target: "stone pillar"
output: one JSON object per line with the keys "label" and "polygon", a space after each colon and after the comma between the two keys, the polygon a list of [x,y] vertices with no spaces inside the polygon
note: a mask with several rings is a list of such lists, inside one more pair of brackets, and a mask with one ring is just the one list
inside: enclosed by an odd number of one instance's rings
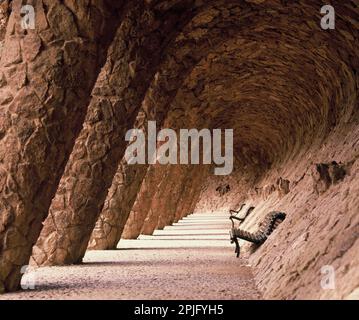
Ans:
{"label": "stone pillar", "polygon": [[[220,25],[223,21],[222,11],[213,10],[210,14],[214,14],[214,21],[209,27],[208,22],[208,15],[204,14],[194,22],[193,20],[185,27],[184,34],[190,33],[193,28],[204,29],[209,29],[207,34],[196,33],[196,42],[191,39],[184,38],[182,34],[179,36],[180,40],[174,42],[174,45],[166,51],[166,56],[157,73],[146,96],[144,103],[148,108],[152,110],[148,115],[153,111],[153,116],[148,119],[157,120],[158,127],[161,127],[163,119],[167,116],[168,110],[177,92],[192,69],[194,65],[204,57],[209,49],[224,41],[224,38],[220,31]],[[89,249],[94,249],[103,250],[116,248],[127,220],[130,217],[129,225],[139,222],[133,220],[134,216],[130,212],[135,200],[135,189],[139,193],[145,170],[143,165],[141,169],[136,166],[126,167],[123,162],[119,167],[116,175],[113,181],[102,212],[98,220],[89,244]],[[209,33],[211,33],[211,43],[208,42]],[[233,19],[236,25],[238,19]],[[125,232],[128,233],[128,227]]]}
{"label": "stone pillar", "polygon": [[1,213],[0,228],[0,292],[18,290],[21,276],[20,271],[23,266],[28,264],[32,246],[38,237],[52,199],[77,135],[83,121],[90,98],[90,94],[119,21],[118,11],[108,5],[118,4],[122,1],[98,1],[94,3],[79,3],[75,1],[46,1],[46,7],[42,1],[36,1],[35,10],[35,29],[23,30],[21,11],[22,0],[13,0],[12,5],[12,12],[9,18],[3,51],[0,64],[0,102],[1,106],[0,149],[0,209]]}
{"label": "stone pillar", "polygon": [[180,166],[180,172],[177,174],[173,173],[176,178],[173,178],[176,180],[176,184],[174,185],[173,192],[167,192],[166,197],[168,200],[169,205],[164,210],[160,210],[160,214],[156,228],[158,229],[162,229],[166,226],[172,225],[175,221],[177,213],[178,215],[179,205],[180,201],[187,201],[183,198],[184,196],[185,188],[188,181],[191,177],[190,176],[191,170],[190,166]]}
{"label": "stone pillar", "polygon": [[155,229],[162,229],[173,222],[177,207],[177,204],[182,194],[185,183],[189,170],[188,166],[176,165],[168,166],[168,172],[166,178],[162,182],[152,201],[151,207],[143,225],[141,232],[141,234],[152,235]]}
{"label": "stone pillar", "polygon": [[[94,229],[89,242],[88,249],[95,250],[102,250],[115,249],[120,239],[126,223],[136,199],[138,193],[149,166],[148,164],[140,165],[128,165],[125,159],[123,159],[116,173],[106,199],[103,209]],[[168,111],[168,107],[173,99],[179,81],[175,81],[168,78],[170,74],[165,66],[164,70],[157,72],[155,78],[152,82],[150,87],[142,104],[143,111],[139,113],[134,127],[143,130],[147,139],[147,128],[149,120],[156,120],[157,130],[161,128],[163,121],[166,116]]]}
{"label": "stone pillar", "polygon": [[[148,164],[138,165],[128,165],[125,158],[123,158],[114,177],[106,199],[100,216],[97,221],[88,245],[88,250],[111,250],[116,249],[118,243],[129,214],[137,196],[137,193],[148,169]],[[150,116],[153,110],[149,111],[149,109],[141,110],[138,115],[134,127],[146,131],[147,118]]]}
{"label": "stone pillar", "polygon": [[208,168],[201,166],[202,167],[193,166],[191,170],[187,179],[187,183],[184,189],[183,195],[180,200],[178,204],[175,217],[173,222],[177,222],[181,219],[189,214],[193,213],[196,204],[201,190],[202,184]]}
{"label": "stone pillar", "polygon": [[186,23],[187,12],[184,8],[175,12],[155,13],[151,4],[130,2],[131,8],[123,20],[110,51],[107,62],[100,75],[93,92],[93,96],[83,128],[78,138],[62,179],[56,196],[53,201],[50,211],[51,218],[46,221],[43,231],[33,255],[35,263],[45,265],[58,265],[80,263],[85,253],[92,232],[103,207],[107,193],[125,150],[126,146],[125,135],[128,129],[133,128],[135,119],[150,83],[157,69],[162,52],[181,26],[181,23]]}
{"label": "stone pillar", "polygon": [[195,212],[196,211],[196,207],[200,198],[204,181],[204,177],[203,176],[199,178],[199,181],[197,185],[196,184],[193,190],[192,195],[192,196],[188,202],[188,207],[185,207],[185,209],[182,214],[182,218],[186,216]]}
{"label": "stone pillar", "polygon": [[156,164],[150,166],[141,186],[140,190],[137,196],[136,200],[123,231],[122,238],[129,239],[136,239],[140,234],[145,220],[150,209],[153,197],[162,181],[166,178],[167,170],[167,166],[164,166]]}
{"label": "stone pillar", "polygon": [[93,250],[115,250],[120,239],[127,220],[137,196],[137,193],[146,174],[148,167],[147,165],[129,165],[123,161],[122,161],[115,176],[105,202],[104,207],[93,231],[89,244],[88,249]]}
{"label": "stone pillar", "polygon": [[158,223],[161,210],[169,209],[170,204],[167,196],[169,191],[174,192],[174,188],[176,184],[174,181],[180,178],[173,176],[175,166],[176,167],[179,168],[179,166],[168,165],[164,167],[166,169],[160,168],[166,171],[159,185],[157,186],[156,191],[151,201],[150,205],[148,209],[148,213],[145,218],[141,230],[141,234],[151,235],[156,228]]}

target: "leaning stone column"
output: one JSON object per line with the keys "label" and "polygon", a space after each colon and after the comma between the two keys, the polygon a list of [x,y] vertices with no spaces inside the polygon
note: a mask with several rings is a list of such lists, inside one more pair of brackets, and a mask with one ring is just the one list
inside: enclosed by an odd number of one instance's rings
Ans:
{"label": "leaning stone column", "polygon": [[124,229],[122,234],[122,238],[127,239],[136,239],[140,235],[142,227],[146,218],[152,203],[152,199],[155,194],[159,184],[166,178],[167,170],[167,166],[157,164],[150,166],[141,186],[141,187]]}
{"label": "leaning stone column", "polygon": [[[200,179],[203,172],[209,166],[198,165],[187,166],[183,165],[176,165],[174,166],[169,166],[166,174],[152,200],[150,208],[141,230],[141,234],[152,235],[155,229],[162,229],[176,221],[176,216],[181,217],[193,211],[196,202],[200,191],[201,183]],[[184,193],[186,184],[188,181],[192,187],[190,195],[186,199]],[[180,214],[181,210],[189,210],[188,212]],[[181,209],[181,202],[185,203]]]}
{"label": "leaning stone column", "polygon": [[[104,207],[93,231],[89,244],[88,249],[104,250],[116,248],[131,212],[133,206],[149,167],[149,164],[141,165],[128,165],[123,158],[114,178],[105,202]],[[162,126],[163,122],[168,112],[168,107],[175,97],[179,83],[184,80],[184,73],[179,77],[173,77],[173,73],[179,73],[181,66],[173,61],[181,61],[181,56],[176,59],[172,58],[175,53],[169,53],[167,58],[162,67],[153,80],[144,100],[142,104],[143,110],[137,121],[135,128],[143,129],[147,140],[147,129],[148,121],[155,119],[158,131]],[[176,55],[181,55],[177,51]]]}
{"label": "leaning stone column", "polygon": [[[185,28],[183,33],[179,35],[178,40],[174,41],[174,45],[166,51],[166,56],[153,81],[145,99],[145,104],[148,104],[151,109],[155,111],[153,120],[157,121],[158,127],[161,127],[162,119],[166,117],[169,108],[177,92],[192,69],[194,65],[204,57],[209,49],[216,46],[224,40],[222,32],[224,16],[221,11],[212,10],[212,13],[217,12],[215,17],[216,23],[211,23],[211,26],[207,25],[209,20],[207,15],[204,15],[201,23],[192,20]],[[130,214],[131,209],[134,204],[136,197],[136,193],[139,193],[144,175],[146,171],[144,166],[127,166],[122,162],[112,183],[105,204],[92,235],[89,245],[89,249],[94,249],[103,250],[116,248],[128,218],[129,216],[129,225],[134,225],[143,220],[133,220],[134,214]],[[196,41],[190,38],[183,37],[185,34],[189,34],[193,28],[204,29],[208,29],[208,33],[195,33]],[[129,230],[127,227],[126,232],[128,237]],[[208,38],[211,38],[211,43],[208,42]],[[232,19],[238,23],[237,19]]]}
{"label": "leaning stone column", "polygon": [[168,173],[166,177],[162,182],[153,198],[149,212],[142,227],[141,234],[152,235],[155,229],[163,229],[167,225],[171,224],[173,221],[179,199],[182,194],[186,178],[189,170],[188,166],[180,165],[174,165],[168,167]]}
{"label": "leaning stone column", "polygon": [[[139,165],[139,164],[129,166],[124,158],[120,164],[114,177],[101,214],[98,219],[89,242],[88,249],[93,250],[111,250],[116,249],[118,243],[121,237],[122,232],[137,196],[137,193],[148,169],[148,164]],[[148,112],[141,111],[137,118],[135,128],[146,130],[145,126]]]}
{"label": "leaning stone column", "polygon": [[164,203],[168,200],[165,196],[168,190],[173,190],[175,185],[173,181],[175,177],[172,176],[173,172],[173,165],[168,165],[157,169],[165,172],[162,179],[158,185],[156,186],[156,190],[152,198],[148,209],[147,210],[147,214],[143,222],[140,233],[141,234],[151,235],[155,229],[157,225],[158,220],[161,213],[158,209],[164,208],[169,203]]}
{"label": "leaning stone column", "polygon": [[138,190],[147,171],[147,165],[139,165],[129,166],[126,162],[122,161],[117,171],[113,182],[108,194],[101,214],[92,233],[88,248],[90,250],[112,250],[116,249],[132,207],[136,199]]}
{"label": "leaning stone column", "polygon": [[[186,168],[182,166],[182,175],[178,174],[177,185],[173,187],[173,192],[169,193],[165,196],[169,203],[168,207],[163,210],[159,209],[158,210],[160,213],[158,221],[156,227],[158,229],[162,229],[166,226],[170,225],[189,213],[193,212],[193,202],[196,201],[196,196],[198,195],[201,185],[200,181],[201,175],[205,168],[207,168],[202,165],[198,166],[194,165]],[[183,213],[182,210],[187,210],[188,207],[188,212]],[[152,234],[154,230],[153,228],[152,232],[148,230]]]}
{"label": "leaning stone column", "polygon": [[189,179],[185,185],[184,187],[183,194],[179,200],[173,221],[173,223],[175,223],[179,221],[182,218],[185,207],[190,200],[191,196],[191,185],[196,182],[192,179],[194,178],[189,178]]}
{"label": "leaning stone column", "polygon": [[175,221],[177,212],[179,208],[179,203],[183,198],[185,190],[185,187],[189,179],[191,179],[190,174],[192,169],[188,166],[183,166],[183,164],[180,168],[180,172],[177,174],[178,178],[176,183],[173,189],[172,195],[168,191],[166,197],[170,204],[168,207],[168,211],[165,209],[160,211],[160,215],[157,224],[156,229],[162,229],[166,226],[170,225]]}
{"label": "leaning stone column", "polygon": [[45,265],[58,265],[80,263],[85,253],[92,232],[103,207],[108,190],[125,151],[126,146],[125,135],[128,129],[133,128],[134,122],[140,108],[146,92],[157,69],[161,55],[167,44],[173,37],[189,15],[185,7],[174,12],[155,13],[150,3],[140,1],[139,5],[129,1],[132,8],[124,19],[112,47],[106,64],[93,91],[93,96],[84,126],[76,143],[50,210],[50,215],[45,224],[43,231],[33,255],[35,263]]}
{"label": "leaning stone column", "polygon": [[201,166],[198,168],[193,168],[191,172],[191,177],[187,185],[183,195],[178,205],[178,210],[177,208],[176,216],[174,221],[177,222],[181,219],[189,214],[193,213],[197,202],[200,195],[203,181],[207,174],[208,174],[209,166]]}
{"label": "leaning stone column", "polygon": [[[122,159],[113,180],[105,201],[104,207],[92,233],[91,238],[89,242],[88,249],[93,250],[102,250],[115,249],[120,239],[126,223],[136,199],[144,178],[148,170],[149,164],[139,165],[128,165],[125,159]],[[148,121],[156,121],[157,131],[161,128],[162,124],[167,112],[169,102],[174,98],[173,93],[173,87],[178,85],[178,81],[174,82],[167,79],[167,74],[156,73],[155,79],[153,80],[151,85],[142,104],[142,110],[137,117],[134,127],[144,131],[146,139],[148,138],[147,131]]]}
{"label": "leaning stone column", "polygon": [[28,264],[32,246],[38,237],[67,160],[84,118],[90,97],[90,93],[103,62],[109,45],[119,22],[119,18],[115,7],[108,7],[109,3],[119,5],[118,1],[99,1],[88,3],[55,0],[47,1],[36,1],[35,10],[35,29],[23,30],[21,12],[22,0],[13,0],[12,5],[12,12],[9,19],[0,65],[0,120],[0,212],[0,292],[19,289],[21,267]]}

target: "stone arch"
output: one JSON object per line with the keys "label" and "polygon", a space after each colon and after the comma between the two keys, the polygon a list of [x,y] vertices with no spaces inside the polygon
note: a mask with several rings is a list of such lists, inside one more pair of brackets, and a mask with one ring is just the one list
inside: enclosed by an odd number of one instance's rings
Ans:
{"label": "stone arch", "polygon": [[[276,150],[279,146],[284,144],[286,148],[287,147],[291,147],[297,150],[292,152],[294,153],[299,151],[304,152],[301,142],[303,138],[297,137],[297,139],[295,134],[289,137],[296,141],[288,142],[283,141],[283,137],[287,135],[283,132],[281,133],[275,130],[271,130],[274,132],[270,135],[262,135],[263,142],[258,140],[256,144],[267,145],[271,151]],[[263,153],[263,148],[258,148],[256,152],[256,150],[252,150],[248,147],[252,144],[248,141],[243,143],[242,149],[241,158],[246,158],[246,162],[261,161],[265,163],[261,163],[269,168],[272,164],[273,160],[267,158],[269,157]],[[316,69],[320,70],[320,74],[317,75],[323,80],[318,82],[321,83],[327,82],[330,86],[330,80],[334,75],[335,70],[327,69],[326,71],[327,63],[324,56],[318,59],[316,59],[318,55],[313,54],[307,58],[307,66],[313,64]],[[251,35],[249,32],[243,36],[242,43],[246,45],[245,50],[253,50],[251,54],[255,54],[256,46],[256,42],[261,41],[265,42],[265,37],[269,35],[269,39],[273,41],[273,34],[270,34],[270,32],[263,33],[259,33],[258,39],[251,39]],[[285,37],[287,41],[290,44],[287,49],[286,47],[280,48],[278,55],[282,55],[282,57],[276,57],[285,60],[285,56],[286,50],[295,50],[295,44],[298,48],[298,45],[301,40],[295,39],[291,39],[292,37],[289,32]],[[329,114],[336,111],[330,109],[328,101],[325,105],[326,105],[326,110],[324,109],[317,114],[317,117],[326,114],[326,117],[330,116],[329,122],[338,121],[334,119],[339,115]],[[261,26],[258,27],[262,32],[264,27],[268,22],[266,16],[261,16],[258,22],[258,25],[263,24],[263,27]],[[252,113],[252,118],[244,119],[243,118],[243,122],[253,122],[255,119],[255,112]],[[283,157],[287,156],[289,157],[293,155],[291,152],[286,152],[278,149],[277,152],[282,152]],[[304,11],[306,16],[311,16],[316,14],[309,11],[309,7]],[[343,70],[343,78],[346,78],[350,73],[350,69]],[[235,48],[241,47],[241,43],[237,44],[229,43],[227,47],[231,46]],[[287,25],[285,24],[289,21],[284,20],[281,27],[285,30]],[[218,123],[222,122],[226,122],[223,117],[219,116]],[[328,130],[328,126],[323,122],[323,131]],[[271,141],[273,136],[277,136],[277,143]],[[247,132],[240,131],[240,135],[245,137]],[[309,47],[309,43],[302,47],[304,51]],[[298,103],[294,96],[290,98],[294,103]],[[312,74],[312,79],[315,77],[316,73],[310,72],[307,74]],[[319,136],[323,135],[323,132],[318,131],[316,134]],[[308,96],[309,93],[308,88],[302,95],[304,94]],[[129,226],[133,221],[134,217],[130,217]],[[266,104],[266,99],[262,99],[262,104]],[[292,123],[291,128],[299,127]],[[131,237],[135,237],[138,232],[137,230]],[[279,48],[271,46],[273,47],[269,50],[275,50]],[[216,42],[210,36],[212,44]],[[334,91],[337,95],[341,95],[335,89]],[[288,118],[284,121],[293,121],[292,119]],[[312,130],[307,130],[307,133],[314,133],[310,131]],[[283,70],[288,74],[290,73],[288,69],[287,71]],[[300,24],[297,27],[298,29],[302,27]],[[292,61],[291,65],[295,65],[294,61]],[[245,114],[247,110],[243,110],[243,114]],[[292,114],[294,120],[297,117]],[[319,39],[309,40],[310,41],[316,41]],[[255,153],[260,150],[261,154]],[[268,127],[265,129],[261,129],[264,131],[268,129]],[[139,217],[136,217],[136,219],[143,219]],[[117,244],[119,238],[115,240]],[[277,160],[281,157],[275,157]],[[305,27],[309,28],[312,26],[307,26]],[[224,49],[222,53],[226,53]],[[293,19],[296,19],[295,14]],[[171,78],[176,79],[176,76]],[[299,5],[298,7],[294,9],[299,9]],[[312,120],[307,119],[308,122]],[[207,75],[204,71],[203,74]],[[248,134],[253,137],[254,135]],[[309,142],[310,140],[313,138],[309,138]],[[331,50],[334,49],[332,46]],[[326,35],[323,37],[326,38]],[[323,65],[320,64],[323,62]],[[247,68],[250,66],[246,66]],[[174,73],[170,73],[171,75]],[[306,115],[304,112],[304,116]],[[265,6],[264,11],[265,13]]]}
{"label": "stone arch", "polygon": [[[302,294],[302,285],[316,281],[308,270],[329,262],[337,263],[341,245],[352,253],[357,233],[357,207],[355,174],[331,180],[329,171],[337,166],[347,173],[357,171],[358,85],[358,54],[355,3],[336,4],[336,31],[321,31],[319,4],[311,0],[292,2],[274,0],[217,2],[187,1],[131,1],[116,39],[112,40],[121,19],[100,1],[95,7],[76,6],[74,1],[55,1],[46,7],[41,0],[36,8],[39,17],[37,30],[25,32],[19,28],[17,9],[21,1],[15,1],[15,10],[9,20],[0,67],[0,96],[7,98],[1,103],[0,166],[0,201],[2,212],[0,224],[0,291],[16,289],[20,279],[19,268],[26,263],[57,188],[48,219],[34,252],[34,258],[38,264],[59,264],[80,262],[87,246],[92,230],[106,200],[108,187],[114,186],[107,200],[119,200],[128,189],[134,196],[129,197],[120,214],[113,217],[116,234],[111,241],[118,238],[126,221],[123,237],[136,235],[170,223],[196,208],[206,210],[226,210],[240,199],[248,199],[257,206],[245,227],[252,228],[265,212],[279,206],[288,213],[285,224],[288,233],[281,229],[276,234],[276,251],[267,242],[250,257],[257,267],[260,286],[266,289],[269,297],[281,297],[290,286],[293,295]],[[181,167],[147,166],[133,170],[120,162],[126,145],[122,138],[127,127],[132,127],[141,105],[149,103],[148,113],[167,124],[181,124],[190,118],[194,125],[235,129],[235,170],[231,177],[219,178],[200,167],[196,185],[188,187],[186,180],[191,171]],[[316,241],[313,235],[324,229],[330,243],[318,243],[318,250],[325,253],[322,258],[296,243],[295,237],[305,226],[310,230],[304,240]],[[278,199],[272,189],[280,176],[290,183],[291,189]],[[231,191],[219,200],[213,194],[219,181],[231,185]],[[341,220],[322,203],[330,201],[330,195],[335,199],[338,210],[347,213]],[[304,260],[286,254],[292,245],[299,246]],[[173,199],[161,180],[167,176],[177,194]],[[129,173],[129,180],[118,189],[121,178],[112,180],[117,170],[118,176]],[[315,184],[324,183],[325,187],[311,194],[310,176]],[[326,181],[322,181],[315,168],[327,168]],[[304,275],[300,279],[295,274],[293,260]],[[98,78],[99,71],[107,55],[107,63]],[[339,188],[343,179],[347,185],[344,191]],[[277,278],[284,278],[280,286],[275,286]],[[165,201],[171,202],[171,210],[167,210]],[[177,184],[173,175],[178,173],[180,178]],[[283,269],[292,275],[285,279]],[[303,191],[311,203],[300,196]],[[106,54],[110,41],[113,48]],[[187,109],[196,103],[196,110]],[[66,163],[67,167],[58,188]],[[56,23],[62,18],[66,23]]]}
{"label": "stone arch", "polygon": [[[107,79],[105,67],[93,92],[95,96],[91,102],[87,119],[88,124],[86,129],[86,123],[82,132],[75,145],[73,154],[76,158],[76,152],[81,154],[80,147],[84,148],[86,138],[91,134],[102,143],[106,138],[109,152],[113,154],[103,159],[104,169],[108,171],[108,176],[101,174],[102,184],[91,180],[98,177],[89,178],[87,183],[88,189],[86,195],[82,184],[81,186],[81,193],[84,199],[92,199],[93,206],[80,205],[76,208],[70,209],[70,202],[73,200],[63,202],[65,195],[73,195],[80,192],[73,189],[73,184],[75,180],[68,179],[67,176],[74,176],[78,177],[77,168],[80,164],[81,169],[86,166],[83,162],[82,164],[76,159],[70,160],[59,187],[59,191],[53,202],[53,206],[57,210],[50,210],[51,216],[57,215],[63,219],[64,215],[64,210],[68,212],[67,224],[73,229],[78,225],[76,232],[72,232],[72,236],[77,238],[70,240],[69,236],[69,232],[65,231],[66,228],[61,228],[61,235],[55,236],[59,232],[53,223],[54,218],[48,219],[42,234],[34,251],[33,255],[37,264],[56,264],[73,263],[81,260],[85,250],[96,220],[104,203],[108,184],[111,183],[114,172],[114,168],[118,162],[119,154],[124,151],[124,145],[117,147],[110,147],[111,143],[120,140],[116,137],[124,136],[124,128],[116,128],[116,135],[112,132],[103,134],[102,136],[97,135],[92,128],[92,124],[97,122],[98,127],[111,125],[114,120],[110,117],[96,120],[99,108],[104,108],[102,99],[100,104],[96,97],[98,90],[104,90],[107,95],[107,91],[102,88],[101,78]],[[175,93],[180,80],[195,64],[211,47],[214,43],[209,43],[207,39],[208,34],[203,34],[198,38],[195,31],[193,37],[188,40],[182,39],[179,35],[179,41],[176,40],[173,47],[169,47],[168,58],[164,64],[163,79],[159,72],[154,80],[154,85],[148,100],[148,110],[152,110],[151,104],[155,102],[150,100],[153,97],[157,98],[160,89],[164,83],[164,79],[170,78],[170,88],[166,89],[168,93],[163,100],[159,100],[160,106],[156,106],[156,118],[162,119],[164,112],[162,108],[166,108],[167,104]],[[191,32],[192,28],[201,28],[201,25],[207,25],[205,12],[209,11],[216,16],[216,19],[210,27],[218,42],[223,41],[223,34],[220,33],[224,26],[219,25],[223,18],[222,12],[217,9],[213,13],[211,11],[213,7],[228,7],[237,12],[241,9],[242,4],[235,6],[230,2],[222,2],[218,4],[211,5],[210,3],[201,9],[202,14],[195,15],[194,13],[189,13],[196,17],[193,22],[189,22],[188,30]],[[164,46],[168,42],[171,34],[168,29],[171,25],[175,25],[175,19],[173,12],[169,12],[168,17],[172,24],[168,25],[162,20],[162,24],[167,28],[161,28],[157,25],[153,33],[153,37],[158,37],[156,30],[160,30],[166,39],[163,44]],[[234,14],[228,23],[230,30],[237,30],[239,24]],[[113,87],[118,83],[121,70],[114,68],[115,76],[111,78]],[[48,238],[56,238],[48,248],[44,248],[43,243],[48,243]],[[182,25],[187,25],[185,16],[177,17]],[[169,70],[181,76],[172,79],[169,75]],[[120,50],[121,46],[117,44],[113,46],[114,50]],[[134,116],[137,112],[129,107],[128,110]],[[131,121],[126,118],[126,123],[129,130]],[[136,95],[141,98],[141,92],[136,89]],[[156,71],[156,62],[153,67],[152,76]],[[146,84],[142,74],[137,76]],[[72,212],[75,212],[74,221],[71,222]],[[90,171],[94,171],[101,168],[91,167]],[[110,53],[109,57],[116,57],[116,53]],[[147,59],[149,51],[143,51]],[[124,113],[119,111],[120,120]],[[87,226],[83,225],[85,215]],[[95,119],[91,120],[91,111]],[[149,44],[155,41],[151,41],[146,38]],[[140,71],[147,70],[146,68],[140,68]],[[138,107],[141,99],[136,102]],[[115,101],[121,101],[116,96]],[[56,203],[60,203],[60,207],[57,207]],[[112,61],[107,63],[112,66]],[[62,224],[59,220],[56,224]],[[108,89],[110,85],[106,83]],[[94,146],[99,145],[94,142]],[[113,153],[116,149],[117,154]],[[110,165],[109,159],[113,164]],[[98,197],[101,193],[102,197]],[[70,246],[74,246],[73,250]],[[112,138],[109,138],[111,133]],[[64,204],[67,209],[64,209]],[[135,82],[136,86],[139,84]],[[152,47],[153,50],[157,49]]]}

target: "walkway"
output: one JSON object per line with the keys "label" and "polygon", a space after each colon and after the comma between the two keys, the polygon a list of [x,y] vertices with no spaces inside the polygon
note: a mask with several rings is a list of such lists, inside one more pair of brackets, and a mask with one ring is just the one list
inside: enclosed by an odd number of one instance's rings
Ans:
{"label": "walkway", "polygon": [[91,251],[86,254],[83,265],[56,267],[43,267],[24,275],[24,283],[35,282],[35,290],[29,290],[0,296],[0,299],[217,299],[257,299],[261,297],[256,289],[251,269],[244,259],[235,259],[234,248],[229,241],[229,232],[230,222],[227,215],[217,214],[194,214],[185,218],[179,222],[162,230],[156,230],[153,236],[146,236],[142,235],[136,240],[121,240],[117,250],[111,251]]}

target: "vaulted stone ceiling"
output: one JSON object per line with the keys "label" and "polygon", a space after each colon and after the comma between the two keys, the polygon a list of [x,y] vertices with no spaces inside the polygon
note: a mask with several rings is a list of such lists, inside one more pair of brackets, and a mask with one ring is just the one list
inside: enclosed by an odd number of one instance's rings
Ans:
{"label": "vaulted stone ceiling", "polygon": [[[197,204],[206,206],[214,200],[212,192],[202,188],[211,177],[209,167],[153,166],[128,166],[123,160],[126,144],[124,137],[127,130],[136,127],[147,127],[147,120],[156,120],[159,127],[179,128],[234,128],[235,173],[228,180],[234,179],[237,191],[223,208],[245,199],[249,188],[256,188],[256,183],[287,167],[293,161],[314,152],[314,146],[321,148],[335,130],[350,121],[357,129],[358,51],[358,8],[355,1],[336,2],[336,31],[324,31],[320,27],[322,1],[310,0],[293,1],[276,0],[230,1],[226,0],[210,1],[181,0],[171,1],[101,1],[97,4],[73,1],[37,1],[37,28],[24,33],[19,26],[19,1],[11,1],[13,10],[8,23],[0,68],[1,138],[1,197],[2,219],[0,223],[0,289],[10,291],[18,287],[20,277],[19,268],[27,263],[33,249],[33,262],[39,265],[80,263],[90,242],[91,249],[112,249],[122,236],[132,238],[141,233],[151,234],[156,227],[163,227],[193,211]],[[303,167],[308,167],[313,159],[307,159]]]}

